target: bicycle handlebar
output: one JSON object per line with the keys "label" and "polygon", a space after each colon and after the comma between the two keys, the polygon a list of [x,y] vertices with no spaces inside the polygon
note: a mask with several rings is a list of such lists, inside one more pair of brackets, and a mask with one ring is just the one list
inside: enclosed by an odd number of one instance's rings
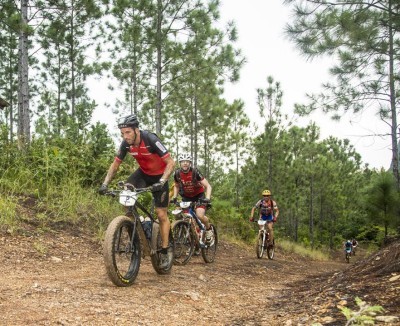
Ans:
{"label": "bicycle handlebar", "polygon": [[111,189],[107,191],[104,195],[109,196],[115,197],[120,193],[123,191],[128,190],[135,192],[136,194],[140,194],[145,192],[149,192],[152,191],[152,186],[141,188],[135,188],[132,184],[128,183],[125,183],[124,181],[120,181],[117,183],[118,187],[122,188],[124,189]]}
{"label": "bicycle handlebar", "polygon": [[[200,199],[194,202],[191,202],[189,207],[195,208],[197,206],[204,205],[208,208],[211,208],[212,206],[212,204],[210,202],[206,203],[201,200],[203,199]],[[170,202],[173,203],[176,207],[180,207],[180,203],[184,202],[182,201],[178,201],[174,202]]]}

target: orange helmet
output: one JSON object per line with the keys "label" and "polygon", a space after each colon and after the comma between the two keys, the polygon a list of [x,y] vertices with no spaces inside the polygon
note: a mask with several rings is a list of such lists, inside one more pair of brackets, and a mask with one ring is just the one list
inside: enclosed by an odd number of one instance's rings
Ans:
{"label": "orange helmet", "polygon": [[271,196],[271,194],[270,190],[265,190],[262,192],[262,196]]}

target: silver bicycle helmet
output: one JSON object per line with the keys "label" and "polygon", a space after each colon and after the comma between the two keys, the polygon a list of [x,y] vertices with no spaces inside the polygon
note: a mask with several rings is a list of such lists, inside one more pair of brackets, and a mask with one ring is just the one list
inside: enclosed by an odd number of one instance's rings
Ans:
{"label": "silver bicycle helmet", "polygon": [[178,162],[184,161],[188,161],[192,162],[192,158],[191,154],[187,153],[182,153],[184,154],[180,154],[178,157]]}

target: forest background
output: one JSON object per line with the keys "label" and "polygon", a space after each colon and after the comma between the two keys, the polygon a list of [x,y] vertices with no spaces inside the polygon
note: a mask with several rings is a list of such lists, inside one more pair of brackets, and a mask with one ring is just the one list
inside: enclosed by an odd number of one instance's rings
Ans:
{"label": "forest background", "polygon": [[[172,0],[114,1],[1,0],[0,23],[0,96],[5,100],[0,118],[1,175],[0,184],[0,219],[2,228],[10,232],[16,231],[21,220],[21,198],[34,198],[38,210],[31,218],[43,228],[52,223],[65,221],[88,226],[101,235],[109,220],[120,213],[120,208],[96,193],[115,154],[115,134],[109,132],[105,124],[91,122],[97,103],[89,97],[89,77],[115,81],[109,88],[123,94],[112,106],[115,118],[131,113],[138,114],[142,128],[157,132],[175,158],[182,152],[192,152],[195,165],[202,171],[213,186],[211,217],[222,232],[247,240],[252,240],[254,229],[248,220],[250,210],[264,189],[270,189],[282,213],[275,227],[278,236],[314,248],[339,246],[345,238],[354,238],[377,245],[386,237],[399,231],[400,221],[397,108],[399,104],[399,37],[400,25],[398,1],[283,1],[293,9],[293,17],[285,32],[306,57],[325,55],[334,56],[338,62],[330,70],[332,78],[321,93],[310,96],[307,104],[296,104],[296,114],[303,116],[317,110],[329,113],[338,120],[343,112],[374,111],[388,126],[392,147],[392,165],[389,171],[371,169],[365,165],[349,140],[332,137],[321,139],[318,125],[298,126],[282,112],[283,91],[280,82],[269,75],[264,86],[257,90],[257,103],[263,130],[256,130],[250,123],[241,98],[228,103],[222,95],[227,83],[238,81],[246,57],[237,46],[237,29],[232,21],[221,27],[219,1]],[[135,163],[129,159],[115,181],[123,179],[133,170]]]}

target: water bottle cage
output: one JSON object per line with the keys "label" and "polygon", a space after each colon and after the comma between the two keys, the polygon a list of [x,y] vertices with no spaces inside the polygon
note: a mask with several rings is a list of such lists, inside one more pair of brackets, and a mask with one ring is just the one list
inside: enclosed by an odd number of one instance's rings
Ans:
{"label": "water bottle cage", "polygon": [[144,221],[142,222],[143,230],[147,239],[151,239],[152,227],[151,221]]}

